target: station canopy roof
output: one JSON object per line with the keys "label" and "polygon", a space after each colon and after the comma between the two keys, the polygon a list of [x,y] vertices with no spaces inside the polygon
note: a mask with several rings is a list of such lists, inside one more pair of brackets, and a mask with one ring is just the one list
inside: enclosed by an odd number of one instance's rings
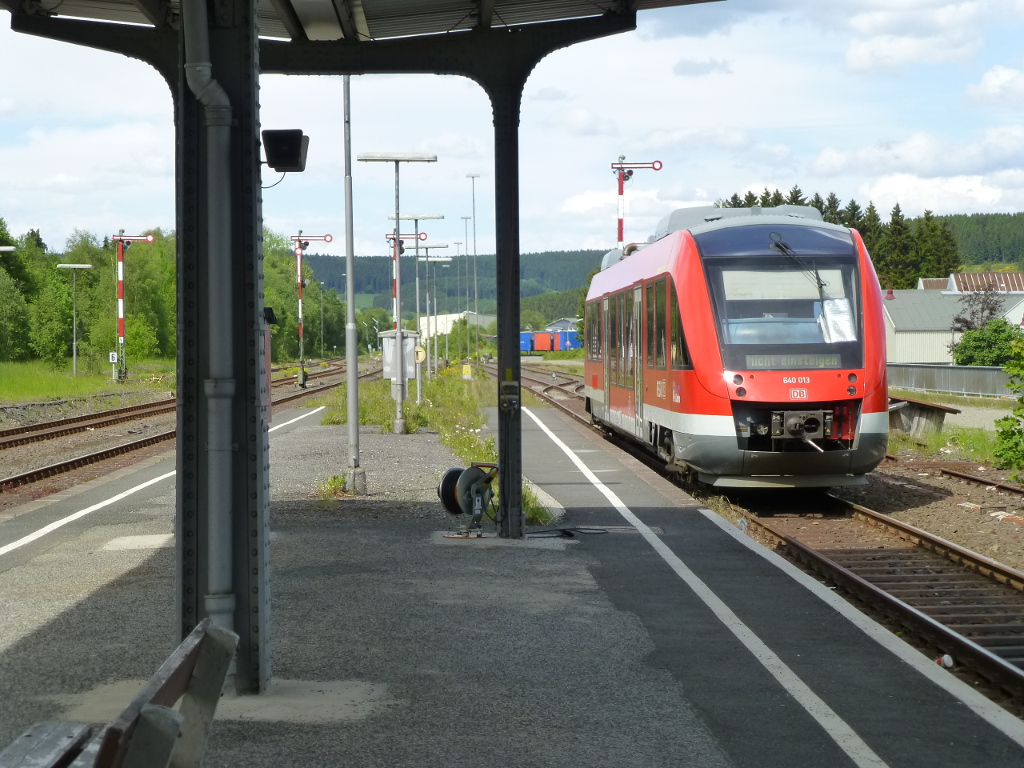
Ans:
{"label": "station canopy roof", "polygon": [[[716,0],[257,0],[260,37],[299,40],[373,40],[435,34],[478,28],[500,27],[589,17],[626,10],[644,10],[710,2]],[[50,0],[0,0],[0,5],[15,12],[164,27],[177,27],[180,5],[179,0],[64,0],[55,4]]]}

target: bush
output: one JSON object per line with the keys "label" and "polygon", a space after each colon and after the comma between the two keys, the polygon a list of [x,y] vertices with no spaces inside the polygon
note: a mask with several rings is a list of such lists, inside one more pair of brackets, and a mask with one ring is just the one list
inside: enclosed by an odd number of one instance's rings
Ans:
{"label": "bush", "polygon": [[[1010,360],[1004,365],[1009,377],[1008,388],[1018,396],[1018,406],[1013,410],[1012,415],[1000,419],[995,422],[997,431],[996,446],[993,452],[1000,467],[1018,470],[1024,469],[1024,338],[1016,338],[1010,345]],[[1010,476],[1015,480],[1019,480],[1019,471]]]}
{"label": "bush", "polygon": [[1012,325],[1002,318],[997,318],[990,321],[982,328],[966,331],[953,349],[953,360],[955,365],[1004,366],[1013,358],[1012,345],[1015,341],[1024,339],[1024,334],[1018,326]]}

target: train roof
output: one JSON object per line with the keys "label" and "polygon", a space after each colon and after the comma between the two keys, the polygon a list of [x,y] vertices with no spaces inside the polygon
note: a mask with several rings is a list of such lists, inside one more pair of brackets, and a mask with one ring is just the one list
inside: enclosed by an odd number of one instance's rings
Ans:
{"label": "train roof", "polygon": [[784,205],[775,207],[726,208],[710,206],[703,206],[679,209],[665,216],[659,223],[651,243],[677,231],[686,230],[696,233],[718,228],[737,225],[777,223],[781,220],[787,223],[795,223],[794,219],[819,224],[824,223],[820,211],[810,206]]}
{"label": "train roof", "polygon": [[606,269],[624,259],[635,251],[664,238],[672,233],[687,230],[696,235],[715,230],[738,226],[779,224],[806,225],[848,232],[847,228],[824,222],[820,210],[809,206],[784,205],[775,207],[726,208],[711,206],[700,206],[678,209],[661,219],[655,232],[644,245],[629,245],[624,249],[614,249],[606,253],[602,260],[601,270]]}

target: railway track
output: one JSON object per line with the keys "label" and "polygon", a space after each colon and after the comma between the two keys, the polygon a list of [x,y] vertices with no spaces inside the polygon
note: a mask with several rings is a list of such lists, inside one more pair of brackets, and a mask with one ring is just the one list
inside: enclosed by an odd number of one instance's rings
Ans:
{"label": "railway track", "polygon": [[753,526],[794,559],[918,635],[942,653],[985,678],[1016,699],[1024,702],[1024,574],[893,518],[833,497],[834,509],[821,514],[758,516],[742,513],[747,528]]}
{"label": "railway track", "polygon": [[[0,493],[62,474],[96,463],[174,439],[177,430],[168,430],[148,437],[100,450],[0,479]],[[341,380],[273,399],[273,405],[280,405],[314,395],[341,385],[345,381]],[[175,410],[174,401],[164,401],[155,405],[161,408],[144,414],[166,413]],[[50,425],[36,425],[44,428],[39,439],[51,439],[57,436],[54,426]],[[310,375],[310,379],[336,375],[343,372],[342,368]],[[380,375],[381,371],[376,369],[360,375],[358,379],[363,380]],[[115,424],[128,419],[123,418],[109,418],[103,425]],[[81,429],[73,429],[60,433],[65,434],[95,427],[82,425]],[[143,415],[135,415],[128,418],[143,418]],[[278,381],[295,381],[296,377]],[[110,417],[109,412],[100,417]]]}
{"label": "railway track", "polygon": [[[176,400],[172,398],[166,400],[105,411],[98,413],[62,419],[0,430],[0,450],[6,449],[30,443],[48,440],[76,433],[98,429],[129,421],[143,419],[174,412],[176,408]],[[344,366],[309,374],[308,379],[313,380],[338,375],[344,372]],[[297,382],[297,375],[273,380],[270,387],[277,388]],[[289,398],[279,398],[274,402],[287,402]]]}
{"label": "railway track", "polygon": [[[846,593],[867,604],[910,631],[961,669],[980,676],[1020,703],[1024,700],[1024,574],[893,518],[835,497],[829,497],[830,510],[823,513],[780,514],[775,510],[765,517],[750,509],[733,508],[740,514],[743,528],[793,560],[820,574]],[[538,396],[584,424],[591,423],[583,409],[566,406],[564,393],[573,391],[571,387],[557,386],[563,397],[557,398],[545,391],[552,386],[540,376],[523,374],[523,383]],[[663,475],[670,476],[660,461],[612,435],[609,439]],[[942,473],[993,487],[992,481],[941,467]],[[1001,489],[1024,495],[1024,488],[995,483]],[[790,500],[788,506],[808,504],[806,497],[799,502]]]}

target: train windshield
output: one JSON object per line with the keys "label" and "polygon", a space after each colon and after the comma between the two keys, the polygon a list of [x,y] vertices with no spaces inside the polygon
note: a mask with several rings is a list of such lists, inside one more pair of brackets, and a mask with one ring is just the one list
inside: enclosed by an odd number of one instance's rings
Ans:
{"label": "train windshield", "polygon": [[[855,368],[862,367],[861,321],[858,266],[852,239],[839,237],[835,231],[793,226],[751,226],[705,233],[696,237],[702,254],[725,366],[729,370],[771,370]],[[728,233],[727,237],[707,238]]]}

